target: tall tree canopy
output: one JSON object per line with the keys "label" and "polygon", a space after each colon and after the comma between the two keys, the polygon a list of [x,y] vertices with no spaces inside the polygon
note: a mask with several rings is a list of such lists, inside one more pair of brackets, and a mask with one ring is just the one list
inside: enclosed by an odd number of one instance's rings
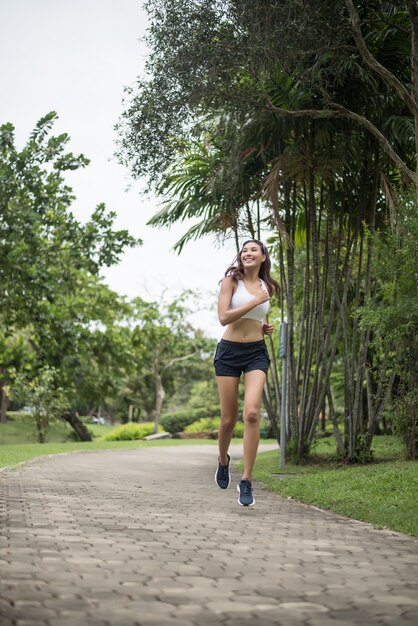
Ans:
{"label": "tall tree canopy", "polygon": [[[103,204],[98,205],[85,225],[78,222],[71,211],[74,196],[71,188],[65,182],[65,172],[87,166],[88,160],[82,155],[75,155],[65,150],[69,140],[68,134],[52,135],[52,129],[57,116],[53,111],[39,121],[22,150],[15,146],[13,125],[5,124],[0,127],[0,331],[3,341],[1,376],[1,419],[5,418],[6,403],[5,386],[14,372],[23,371],[34,378],[44,367],[53,368],[56,385],[66,387],[70,399],[77,397],[77,375],[76,360],[86,360],[93,325],[110,323],[123,307],[122,301],[101,282],[99,274],[102,267],[116,263],[126,247],[139,243],[124,230],[112,229],[116,213],[108,212]],[[19,357],[23,343],[25,347],[25,359]],[[53,375],[48,375],[48,382],[52,381]]]}
{"label": "tall tree canopy", "polygon": [[[149,77],[138,79],[137,86],[128,90],[127,104],[120,126],[120,156],[138,176],[147,175],[152,182],[158,180],[182,143],[205,116],[221,110],[237,116],[241,122],[257,112],[270,111],[279,117],[343,119],[374,137],[391,164],[395,164],[407,179],[414,180],[416,144],[413,137],[418,121],[418,18],[415,0],[359,3],[358,10],[350,0],[291,0],[268,2],[245,0],[221,2],[215,0],[187,1],[179,0],[149,0],[146,5],[150,18],[148,42],[151,50],[147,65]],[[297,104],[285,98],[275,103],[269,95],[269,83],[277,68],[295,80],[299,96]],[[398,134],[410,141],[393,141]]]}
{"label": "tall tree canopy", "polygon": [[[119,155],[136,176],[145,176],[165,201],[150,223],[159,227],[192,217],[197,220],[176,245],[179,251],[188,240],[212,233],[234,237],[238,246],[240,235],[269,229],[281,285],[281,314],[290,320],[288,406],[290,443],[297,458],[302,458],[313,441],[321,417],[326,411],[333,422],[339,452],[351,461],[370,458],[371,440],[383,411],[379,398],[388,399],[393,391],[393,375],[387,363],[376,370],[376,350],[372,327],[360,323],[364,302],[379,302],[381,285],[375,271],[375,233],[384,232],[404,220],[398,202],[406,187],[417,185],[418,73],[418,18],[415,1],[357,2],[346,0],[215,1],[149,0],[146,5],[150,16],[148,74],[129,90],[120,125]],[[279,371],[273,366],[265,397],[267,410],[273,418],[280,405]],[[342,438],[337,427],[336,412],[343,415],[344,431]],[[343,376],[343,394],[336,392],[335,379]],[[278,347],[271,343],[272,357]],[[335,408],[337,395],[342,406]]]}

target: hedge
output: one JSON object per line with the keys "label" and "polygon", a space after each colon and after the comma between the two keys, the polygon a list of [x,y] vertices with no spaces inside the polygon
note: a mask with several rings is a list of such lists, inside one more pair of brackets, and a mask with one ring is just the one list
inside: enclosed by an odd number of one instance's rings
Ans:
{"label": "hedge", "polygon": [[[204,432],[208,432],[219,429],[220,421],[219,417],[210,418],[206,417],[196,421],[191,424],[185,428],[185,432],[190,433]],[[244,430],[244,426],[243,422],[238,421],[235,425],[233,433],[233,437],[239,438],[243,437]]]}
{"label": "hedge", "polygon": [[[160,418],[160,422],[164,429],[166,431],[172,434],[184,431],[187,426],[199,419],[208,417],[208,410],[204,408],[196,408],[198,409],[193,409],[178,411],[166,414]],[[220,415],[219,407],[214,407],[214,415]]]}
{"label": "hedge", "polygon": [[[154,422],[135,423],[131,422],[117,427],[99,439],[102,441],[111,441],[134,440],[140,440],[154,432]],[[163,428],[159,427],[159,432],[161,432]]]}

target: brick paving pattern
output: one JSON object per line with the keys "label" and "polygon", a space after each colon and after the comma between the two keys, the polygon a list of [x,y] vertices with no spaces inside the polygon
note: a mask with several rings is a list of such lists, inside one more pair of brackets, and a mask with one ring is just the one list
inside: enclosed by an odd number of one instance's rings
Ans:
{"label": "brick paving pattern", "polygon": [[[410,625],[418,623],[418,540],[402,534],[381,530],[274,495],[255,484],[256,506],[252,509],[238,507],[236,487],[238,472],[233,470],[234,482],[228,490],[219,490],[214,483],[216,448],[206,445],[93,452],[44,457],[0,473],[1,516],[0,571],[0,626],[244,626],[287,626]],[[233,458],[242,450],[232,448]]]}

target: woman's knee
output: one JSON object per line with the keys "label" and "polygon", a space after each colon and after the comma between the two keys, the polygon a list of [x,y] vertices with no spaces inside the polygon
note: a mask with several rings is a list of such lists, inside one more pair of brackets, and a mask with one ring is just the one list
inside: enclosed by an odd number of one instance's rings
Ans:
{"label": "woman's knee", "polygon": [[253,424],[258,424],[258,423],[260,419],[260,413],[259,408],[254,406],[255,407],[250,407],[244,408],[244,416],[243,414],[244,423]]}
{"label": "woman's knee", "polygon": [[221,418],[220,427],[225,429],[228,430],[232,430],[236,424],[237,418],[235,415],[223,415]]}

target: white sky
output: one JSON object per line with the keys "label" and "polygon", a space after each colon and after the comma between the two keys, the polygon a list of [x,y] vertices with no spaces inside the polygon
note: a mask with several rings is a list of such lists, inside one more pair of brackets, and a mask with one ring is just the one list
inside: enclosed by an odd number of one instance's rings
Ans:
{"label": "white sky", "polygon": [[69,149],[76,153],[83,152],[92,162],[82,171],[69,174],[67,178],[77,197],[74,212],[78,219],[85,221],[99,202],[106,202],[107,208],[118,212],[116,227],[128,229],[131,234],[144,240],[144,246],[126,252],[120,264],[102,272],[111,288],[130,297],[140,296],[146,299],[158,299],[163,290],[173,297],[184,288],[202,289],[201,310],[194,313],[191,320],[209,336],[219,338],[223,330],[217,319],[214,293],[218,288],[217,284],[235,254],[233,244],[220,248],[210,239],[190,243],[178,257],[170,250],[186,228],[185,224],[177,226],[170,231],[144,226],[156,210],[159,201],[146,199],[139,194],[140,183],[135,183],[126,191],[132,181],[129,172],[117,163],[114,157],[116,134],[114,129],[122,110],[123,87],[135,83],[135,78],[143,72],[146,49],[140,39],[145,35],[146,17],[139,0],[0,0],[0,21],[2,28],[0,43],[0,124],[11,122],[16,128],[16,142],[21,147],[39,118],[52,110],[56,110],[60,118],[55,127],[55,133],[67,132],[71,138]]}

